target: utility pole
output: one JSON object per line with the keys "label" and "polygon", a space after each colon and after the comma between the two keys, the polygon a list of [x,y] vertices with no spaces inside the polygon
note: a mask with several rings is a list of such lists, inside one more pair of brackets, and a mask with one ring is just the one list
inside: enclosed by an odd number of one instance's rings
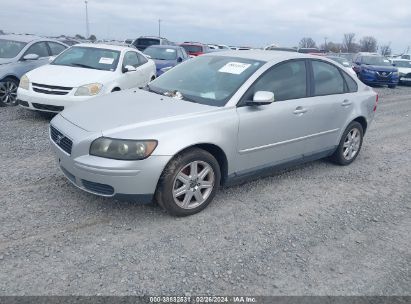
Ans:
{"label": "utility pole", "polygon": [[324,37],[325,45],[324,43],[324,48],[327,53],[327,41],[328,37]]}
{"label": "utility pole", "polygon": [[88,39],[88,37],[90,37],[89,31],[89,27],[88,12],[88,0],[83,1],[85,2],[86,16],[86,37],[84,38]]}
{"label": "utility pole", "polygon": [[161,37],[161,21],[163,20],[159,19],[158,20],[158,36]]}

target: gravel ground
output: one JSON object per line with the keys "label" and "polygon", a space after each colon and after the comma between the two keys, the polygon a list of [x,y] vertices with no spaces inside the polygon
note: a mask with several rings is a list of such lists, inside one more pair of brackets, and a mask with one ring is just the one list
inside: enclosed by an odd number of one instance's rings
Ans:
{"label": "gravel ground", "polygon": [[175,294],[326,295],[411,295],[410,269],[411,259],[411,186],[411,87],[399,87],[394,90],[379,87],[380,101],[375,121],[367,132],[361,154],[351,166],[339,167],[324,160],[318,161],[239,186],[222,189],[208,208],[199,214],[184,218],[173,218],[154,205],[139,205],[102,198],[80,191],[67,181],[57,167],[47,139],[48,117],[18,108],[0,108],[0,188],[0,295],[112,295]]}

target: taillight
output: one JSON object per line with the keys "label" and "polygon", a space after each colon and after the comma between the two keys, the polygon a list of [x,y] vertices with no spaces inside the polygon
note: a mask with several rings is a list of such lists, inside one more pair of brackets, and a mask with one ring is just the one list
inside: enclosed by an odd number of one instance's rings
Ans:
{"label": "taillight", "polygon": [[375,112],[376,111],[379,98],[379,96],[377,93],[376,98],[375,105],[373,111]]}

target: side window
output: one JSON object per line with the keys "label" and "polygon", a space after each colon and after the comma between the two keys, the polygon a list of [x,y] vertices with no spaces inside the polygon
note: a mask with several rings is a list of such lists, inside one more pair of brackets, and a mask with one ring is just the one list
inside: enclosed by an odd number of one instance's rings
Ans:
{"label": "side window", "polygon": [[123,64],[124,67],[128,65],[130,65],[134,67],[138,67],[140,64],[139,59],[136,52],[130,52],[132,51],[128,52],[124,55]]}
{"label": "side window", "polygon": [[42,57],[46,57],[50,56],[49,53],[46,43],[47,42],[37,42],[28,48],[26,52],[25,52],[23,56],[30,54],[35,54],[39,56],[40,58]]}
{"label": "side window", "polygon": [[316,60],[312,60],[313,73],[314,79],[314,95],[323,95],[340,94],[344,93],[344,80],[338,68],[328,63],[323,62]]}
{"label": "side window", "polygon": [[137,53],[137,54],[140,64],[138,65],[142,65],[148,62],[147,58],[146,57],[142,55]]}
{"label": "side window", "polygon": [[49,47],[50,47],[52,57],[58,55],[67,48],[63,45],[58,43],[52,42],[48,42]]}
{"label": "side window", "polygon": [[358,86],[356,82],[346,73],[344,72],[342,72],[344,78],[346,82],[348,88],[348,92],[352,93],[353,92],[357,92],[358,90]]}
{"label": "side window", "polygon": [[274,93],[275,101],[281,101],[293,99],[303,98],[307,96],[306,66],[304,59],[282,63],[273,67],[254,83],[251,89],[246,95],[246,99],[248,100],[252,99],[256,91],[269,91]]}

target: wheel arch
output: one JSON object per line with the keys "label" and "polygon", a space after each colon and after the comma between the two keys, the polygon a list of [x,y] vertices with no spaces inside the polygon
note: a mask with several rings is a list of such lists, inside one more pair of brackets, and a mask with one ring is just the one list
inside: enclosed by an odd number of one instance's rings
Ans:
{"label": "wheel arch", "polygon": [[215,144],[209,143],[198,143],[193,145],[185,147],[175,154],[170,160],[165,167],[166,168],[167,167],[169,162],[171,161],[177,156],[183,153],[188,150],[195,148],[201,149],[208,152],[209,153],[216,159],[219,165],[221,174],[221,180],[220,185],[224,185],[227,179],[228,175],[228,160],[226,154],[223,149]]}
{"label": "wheel arch", "polygon": [[360,116],[356,118],[351,121],[355,121],[361,124],[363,129],[363,133],[365,134],[367,129],[367,121],[365,117],[361,116]]}
{"label": "wheel arch", "polygon": [[20,80],[16,75],[10,74],[8,75],[6,75],[0,79],[0,81],[4,81],[6,79],[12,79],[18,82],[17,83],[21,82],[20,81]]}

